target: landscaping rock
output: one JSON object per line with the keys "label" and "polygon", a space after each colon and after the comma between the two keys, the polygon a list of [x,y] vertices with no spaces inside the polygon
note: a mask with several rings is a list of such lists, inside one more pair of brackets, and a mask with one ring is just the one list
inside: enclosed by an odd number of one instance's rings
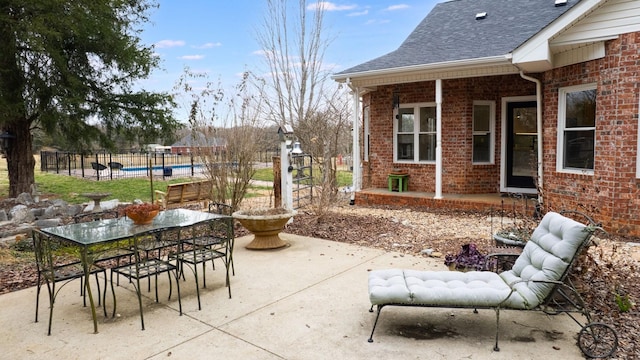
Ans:
{"label": "landscaping rock", "polygon": [[25,205],[20,204],[15,206],[10,210],[9,214],[10,218],[15,224],[19,224],[27,222],[34,222],[35,218],[30,209]]}
{"label": "landscaping rock", "polygon": [[25,192],[20,194],[17,196],[16,201],[19,205],[20,204],[29,206],[35,204],[35,202],[31,194]]}

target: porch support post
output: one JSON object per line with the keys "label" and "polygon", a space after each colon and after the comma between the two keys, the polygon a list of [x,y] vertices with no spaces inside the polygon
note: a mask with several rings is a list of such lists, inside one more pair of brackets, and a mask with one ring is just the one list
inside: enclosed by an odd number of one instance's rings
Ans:
{"label": "porch support post", "polygon": [[352,203],[355,198],[355,192],[361,190],[361,174],[362,170],[361,168],[360,145],[359,139],[360,129],[360,102],[359,89],[356,87],[352,87],[353,105],[353,129],[352,134],[353,138],[352,163],[353,168],[352,175],[352,185],[353,189],[352,198]]}
{"label": "porch support post", "polygon": [[438,78],[435,82],[436,120],[436,150],[435,183],[435,199],[442,199],[442,110],[442,80]]}

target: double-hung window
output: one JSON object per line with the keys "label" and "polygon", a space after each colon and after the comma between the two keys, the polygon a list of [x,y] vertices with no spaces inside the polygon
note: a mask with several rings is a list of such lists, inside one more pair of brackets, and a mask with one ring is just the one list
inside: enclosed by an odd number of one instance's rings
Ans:
{"label": "double-hung window", "polygon": [[594,168],[595,146],[596,84],[589,84],[562,88],[559,90],[558,111],[557,170],[563,172],[583,173],[592,174]]}
{"label": "double-hung window", "polygon": [[394,161],[401,162],[435,162],[436,136],[436,109],[435,104],[417,104],[415,105],[402,105],[397,111],[394,122]]}
{"label": "double-hung window", "polygon": [[494,147],[495,109],[495,102],[491,101],[474,101],[473,106],[473,131],[472,140],[473,144],[472,161],[473,164],[492,164],[494,161]]}

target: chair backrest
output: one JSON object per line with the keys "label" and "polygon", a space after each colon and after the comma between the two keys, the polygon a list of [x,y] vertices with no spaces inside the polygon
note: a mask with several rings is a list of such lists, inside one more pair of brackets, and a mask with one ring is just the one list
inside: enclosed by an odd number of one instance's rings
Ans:
{"label": "chair backrest", "polygon": [[594,230],[574,220],[553,212],[549,212],[544,217],[533,233],[531,238],[524,247],[522,254],[518,257],[511,270],[503,272],[499,275],[515,290],[508,302],[509,307],[533,308],[544,302],[553,294],[558,282],[563,281],[569,272],[571,266],[583,248],[587,246]]}
{"label": "chair backrest", "polygon": [[92,169],[97,171],[101,171],[106,169],[107,167],[105,165],[95,162],[91,162]]}
{"label": "chair backrest", "polygon": [[119,170],[124,168],[123,164],[118,162],[109,162],[108,165],[111,169],[115,170]]}
{"label": "chair backrest", "polygon": [[41,273],[46,279],[54,279],[54,263],[53,254],[50,235],[49,236],[37,229],[32,229],[32,238],[34,247],[34,251],[38,273]]}

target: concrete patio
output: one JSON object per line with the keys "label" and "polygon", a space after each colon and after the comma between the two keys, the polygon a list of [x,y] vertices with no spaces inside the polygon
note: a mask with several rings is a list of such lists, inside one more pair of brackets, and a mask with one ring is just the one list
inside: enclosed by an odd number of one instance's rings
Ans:
{"label": "concrete patio", "polygon": [[[51,336],[47,336],[48,304],[45,288],[41,295],[40,322],[34,323],[35,287],[0,296],[0,319],[1,359],[212,359],[516,359],[584,359],[575,341],[580,328],[567,315],[548,316],[540,312],[504,311],[500,313],[500,352],[493,352],[496,314],[491,310],[480,310],[479,315],[468,309],[413,308],[388,307],[383,310],[372,344],[367,342],[376,315],[368,312],[367,270],[393,267],[447,270],[440,259],[415,257],[330,241],[283,234],[291,246],[279,250],[251,251],[244,248],[251,237],[237,238],[234,256],[236,275],[231,277],[233,298],[229,299],[224,283],[223,265],[218,261],[215,272],[207,267],[207,288],[201,290],[202,310],[198,311],[192,272],[187,270],[181,285],[184,316],[179,316],[176,295],[167,301],[167,277],[161,277],[159,304],[154,302],[153,291],[145,294],[144,313],[146,330],[142,332],[134,288],[126,282],[116,289],[118,317],[106,320],[99,309],[99,333],[94,335],[89,308],[83,308],[78,282],[63,287],[56,302]],[[108,297],[107,306],[112,309],[112,302]]]}

